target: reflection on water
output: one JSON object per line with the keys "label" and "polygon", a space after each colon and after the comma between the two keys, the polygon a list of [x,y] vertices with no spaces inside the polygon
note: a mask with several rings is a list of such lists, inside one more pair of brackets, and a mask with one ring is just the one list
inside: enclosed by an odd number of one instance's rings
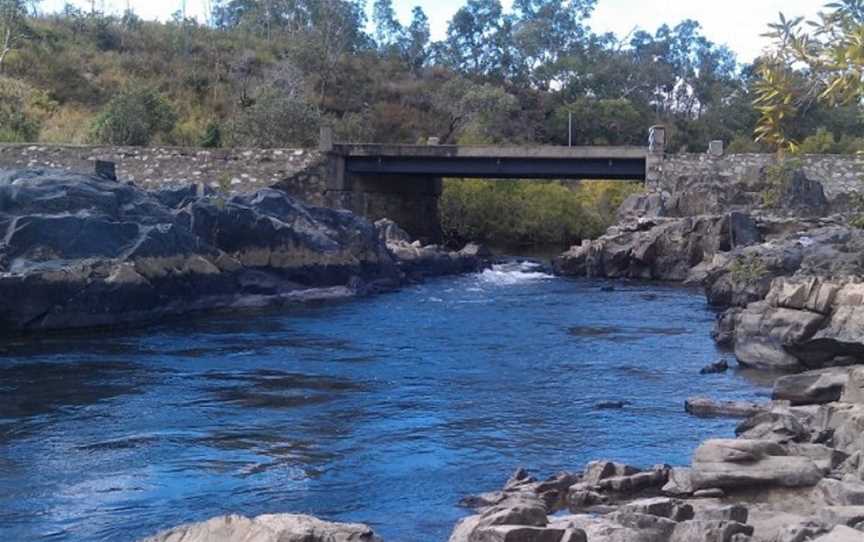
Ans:
{"label": "reflection on water", "polygon": [[[121,333],[80,334],[6,340],[0,358],[0,540],[130,540],[176,524],[224,513],[306,512],[336,520],[369,522],[389,541],[443,541],[464,511],[455,506],[465,494],[498,488],[513,468],[524,465],[541,474],[577,468],[591,458],[609,457],[637,464],[684,463],[701,437],[732,433],[731,421],[686,417],[681,402],[694,393],[749,400],[764,391],[735,372],[698,377],[699,369],[719,356],[708,336],[713,317],[698,292],[665,286],[630,284],[602,292],[599,283],[553,279],[538,265],[524,262],[500,266],[476,275],[439,280],[376,298],[283,311],[245,312]],[[599,410],[593,406],[612,399],[629,401],[625,409]]]}

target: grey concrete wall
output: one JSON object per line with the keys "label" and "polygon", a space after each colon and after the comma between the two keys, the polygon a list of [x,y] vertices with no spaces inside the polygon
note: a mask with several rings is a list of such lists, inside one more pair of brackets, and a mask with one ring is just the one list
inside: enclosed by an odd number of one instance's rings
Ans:
{"label": "grey concrete wall", "polygon": [[232,193],[250,191],[270,186],[277,185],[300,199],[315,204],[324,204],[325,180],[321,166],[323,155],[317,151],[305,149],[204,149],[173,147],[125,147],[24,144],[0,144],[0,168],[47,167],[88,173],[93,171],[93,161],[97,159],[115,162],[120,181],[130,181],[149,189],[165,186],[192,183],[202,183],[214,188],[224,187]]}
{"label": "grey concrete wall", "polygon": [[[657,171],[656,181],[662,190],[671,190],[681,177],[700,177],[710,176],[738,181],[757,181],[762,169],[777,161],[774,154],[733,154],[716,157],[705,154],[694,154],[667,155],[662,162],[656,165]],[[827,197],[831,201],[844,194],[864,193],[864,158],[856,156],[836,155],[805,155],[798,157],[808,178],[822,183]]]}
{"label": "grey concrete wall", "polygon": [[344,175],[342,187],[327,190],[326,201],[328,206],[348,209],[373,221],[384,218],[393,220],[414,237],[427,242],[439,242],[442,238],[438,208],[438,203],[443,183],[440,178],[414,176],[407,178],[393,176],[369,177],[371,176],[355,177]]}

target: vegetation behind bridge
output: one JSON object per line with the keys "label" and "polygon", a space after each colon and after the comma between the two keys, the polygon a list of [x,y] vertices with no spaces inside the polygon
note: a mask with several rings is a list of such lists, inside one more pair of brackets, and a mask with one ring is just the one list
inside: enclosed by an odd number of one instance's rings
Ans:
{"label": "vegetation behind bridge", "polygon": [[[837,2],[819,28],[821,38],[807,40],[796,18],[773,28],[782,48],[752,64],[740,64],[728,47],[705,38],[697,21],[637,30],[624,38],[592,31],[587,21],[599,0],[514,0],[512,12],[505,12],[498,0],[469,0],[453,17],[443,40],[432,41],[427,16],[417,7],[407,25],[396,19],[391,0],[223,0],[218,0],[205,22],[176,14],[165,23],[142,20],[130,11],[117,15],[67,6],[60,14],[40,14],[32,0],[0,0],[0,141],[147,145],[283,147],[315,145],[320,124],[334,125],[338,139],[414,144],[435,135],[444,143],[568,144],[568,118],[573,117],[573,144],[645,145],[647,127],[658,122],[667,125],[670,151],[704,151],[711,139],[724,139],[732,152],[767,152],[792,141],[796,150],[850,154],[864,149],[864,123],[860,114],[860,39],[864,10],[859,0]],[[596,235],[611,215],[608,202],[618,201],[618,185],[602,189],[547,183],[521,185],[472,181],[447,185],[442,205],[446,227],[457,236],[549,242]],[[764,143],[753,143],[753,132],[761,116]],[[589,196],[599,189],[604,197]]]}
{"label": "vegetation behind bridge", "polygon": [[[593,31],[587,21],[598,0],[516,0],[510,13],[503,10],[498,0],[470,0],[451,19],[445,39],[432,41],[426,15],[418,7],[407,25],[396,19],[391,0],[307,0],[217,0],[207,21],[196,21],[177,13],[165,23],[143,21],[132,12],[117,15],[68,7],[60,13],[37,15],[38,5],[26,0],[0,0],[0,141],[93,142],[132,144],[291,146],[314,144],[320,123],[334,124],[339,139],[411,143],[435,136],[446,142],[567,144],[569,114],[573,114],[574,144],[645,144],[647,127],[658,122],[669,126],[671,149],[704,151],[710,139],[724,139],[738,150],[771,150],[751,142],[759,112],[751,106],[760,81],[757,64],[740,64],[727,46],[707,40],[696,21],[637,30],[622,38]],[[832,149],[846,152],[860,149],[864,130],[856,103],[839,107],[813,102],[797,114],[789,136],[801,142],[821,129],[834,140]]]}
{"label": "vegetation behind bridge", "polygon": [[614,181],[601,181],[563,182],[551,181],[457,180],[445,180],[444,190],[440,203],[441,221],[446,240],[457,245],[469,240],[480,241],[500,246],[543,245],[560,247],[576,244],[582,239],[594,238],[602,234],[615,220],[616,211],[626,197],[643,189],[642,183]]}

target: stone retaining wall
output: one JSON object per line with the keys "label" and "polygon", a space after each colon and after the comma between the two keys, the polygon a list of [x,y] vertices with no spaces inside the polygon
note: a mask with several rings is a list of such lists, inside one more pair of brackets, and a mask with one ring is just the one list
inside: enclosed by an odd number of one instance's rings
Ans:
{"label": "stone retaining wall", "polygon": [[[658,176],[661,189],[671,191],[680,177],[713,176],[754,182],[758,180],[761,169],[775,161],[776,157],[772,154],[734,154],[717,157],[706,154],[693,154],[668,155],[658,166],[660,170]],[[805,155],[798,157],[808,178],[822,183],[827,197],[832,201],[842,194],[857,193],[864,193],[864,157],[840,155]]]}
{"label": "stone retaining wall", "polygon": [[93,171],[93,161],[97,159],[116,162],[118,180],[131,182],[148,189],[180,184],[197,183],[234,193],[252,191],[277,184],[291,194],[309,203],[320,205],[324,203],[325,180],[316,165],[322,161],[322,156],[317,150],[301,149],[207,149],[172,147],[126,147],[25,144],[1,144],[0,149],[0,168],[53,168],[88,173]]}

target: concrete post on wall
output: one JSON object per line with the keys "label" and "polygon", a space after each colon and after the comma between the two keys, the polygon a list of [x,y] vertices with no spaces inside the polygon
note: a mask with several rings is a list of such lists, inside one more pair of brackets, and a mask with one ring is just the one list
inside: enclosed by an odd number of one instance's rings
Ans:
{"label": "concrete post on wall", "polygon": [[322,125],[319,132],[319,152],[331,152],[334,147],[334,132],[332,126]]}
{"label": "concrete post on wall", "polygon": [[721,140],[712,140],[709,143],[708,155],[712,157],[718,158],[723,156],[725,152],[724,147],[724,142]]}
{"label": "concrete post on wall", "polygon": [[646,175],[645,182],[648,189],[652,191],[658,189],[662,174],[666,143],[666,130],[664,125],[656,125],[649,128],[648,141],[648,147],[649,151],[646,157]]}

